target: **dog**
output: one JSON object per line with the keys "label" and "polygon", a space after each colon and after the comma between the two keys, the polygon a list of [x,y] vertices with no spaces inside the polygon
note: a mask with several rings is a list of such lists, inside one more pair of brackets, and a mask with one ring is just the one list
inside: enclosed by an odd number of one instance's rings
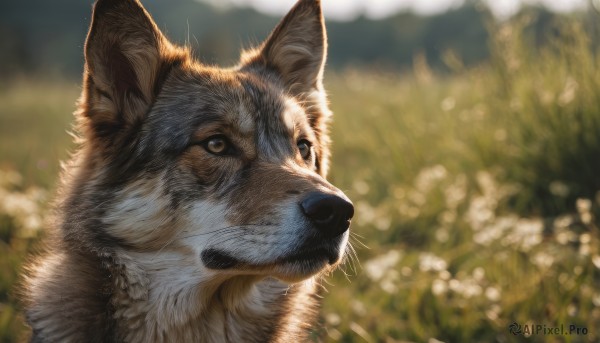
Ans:
{"label": "dog", "polygon": [[299,0],[261,45],[242,53],[239,64],[226,70],[196,61],[188,48],[169,43],[138,0],[97,0],[84,50],[85,60],[82,93],[76,114],[77,150],[64,168],[55,209],[54,229],[48,236],[48,251],[30,263],[23,287],[25,313],[35,342],[287,342],[307,340],[318,315],[319,280],[343,262],[349,250],[349,225],[355,209],[346,195],[327,181],[330,140],[327,129],[331,115],[322,83],[327,44],[320,0]]}

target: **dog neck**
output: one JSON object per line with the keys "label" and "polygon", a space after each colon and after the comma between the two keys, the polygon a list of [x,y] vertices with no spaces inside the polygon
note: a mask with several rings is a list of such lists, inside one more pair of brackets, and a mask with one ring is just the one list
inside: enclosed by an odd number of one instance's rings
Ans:
{"label": "dog neck", "polygon": [[[177,254],[165,252],[159,256],[142,253],[136,256],[122,253],[115,260],[114,285],[115,289],[111,301],[113,307],[117,334],[123,341],[131,342],[164,341],[196,341],[201,337],[205,342],[276,341],[281,329],[298,331],[298,336],[306,326],[300,324],[312,317],[314,299],[309,299],[314,291],[315,283],[313,279],[290,286],[276,279],[249,275],[226,275],[198,270],[191,261]],[[289,306],[293,304],[303,303],[303,307],[291,314]],[[177,261],[167,268],[164,264]],[[296,297],[307,298],[298,302]]]}

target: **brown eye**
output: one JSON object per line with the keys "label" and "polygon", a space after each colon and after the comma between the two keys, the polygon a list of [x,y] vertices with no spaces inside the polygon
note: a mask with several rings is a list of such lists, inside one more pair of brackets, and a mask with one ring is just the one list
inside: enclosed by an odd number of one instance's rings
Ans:
{"label": "brown eye", "polygon": [[212,154],[219,155],[224,155],[230,152],[231,149],[230,144],[227,139],[223,136],[213,136],[204,142],[204,146],[205,150]]}
{"label": "brown eye", "polygon": [[312,146],[310,142],[307,140],[303,139],[299,141],[298,140],[297,146],[299,150],[301,157],[306,160],[310,159],[312,155]]}

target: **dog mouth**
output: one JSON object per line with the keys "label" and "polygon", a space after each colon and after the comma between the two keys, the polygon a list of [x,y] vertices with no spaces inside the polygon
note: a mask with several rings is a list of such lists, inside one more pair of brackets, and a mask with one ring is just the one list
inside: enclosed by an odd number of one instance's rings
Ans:
{"label": "dog mouth", "polygon": [[214,248],[210,248],[202,251],[201,256],[202,262],[207,268],[219,270],[232,269],[263,270],[267,270],[275,268],[279,266],[295,266],[303,269],[312,270],[318,268],[324,268],[328,265],[333,266],[340,260],[341,248],[339,244],[323,244],[319,245],[313,244],[305,244],[291,253],[276,259],[272,262],[252,262],[236,257],[225,251]]}
{"label": "dog mouth", "polygon": [[332,247],[324,246],[318,247],[307,247],[301,248],[296,252],[290,255],[284,257],[280,259],[279,263],[297,263],[314,262],[327,261],[328,264],[331,265],[335,264],[339,259],[340,254],[339,249],[333,249]]}
{"label": "dog mouth", "polygon": [[235,257],[224,251],[218,249],[212,248],[204,250],[201,254],[201,258],[204,265],[208,268],[218,270],[230,269],[239,266],[248,265],[243,261]]}

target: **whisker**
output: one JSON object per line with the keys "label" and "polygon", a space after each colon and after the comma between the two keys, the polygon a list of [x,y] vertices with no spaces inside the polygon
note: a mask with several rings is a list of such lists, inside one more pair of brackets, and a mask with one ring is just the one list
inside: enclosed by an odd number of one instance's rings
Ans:
{"label": "whisker", "polygon": [[352,268],[355,275],[359,274],[358,273],[358,269],[357,266],[361,268],[362,270],[362,266],[358,257],[356,250],[352,244],[351,243],[349,244],[350,254],[349,254],[352,264]]}
{"label": "whisker", "polygon": [[161,247],[154,255],[151,259],[153,261],[162,251],[165,247],[169,245],[175,241],[177,237],[175,236],[174,236],[169,240],[162,246]]}
{"label": "whisker", "polygon": [[[187,236],[182,236],[180,237],[184,239],[199,236],[211,234],[220,233],[220,232],[232,229],[242,229],[246,227],[258,226],[261,227],[272,227],[277,225],[269,224],[244,224],[242,225],[234,225],[220,228],[205,232],[201,232],[192,234]],[[189,232],[187,230],[183,232]]]}
{"label": "whisker", "polygon": [[349,232],[354,236],[364,239],[365,237],[353,231]]}
{"label": "whisker", "polygon": [[355,235],[352,235],[351,233],[351,239],[358,244],[363,248],[369,249],[370,251],[370,247],[369,247],[365,244]]}
{"label": "whisker", "polygon": [[[220,241],[216,240],[214,243],[211,239],[207,244],[209,245],[226,243],[230,241],[239,239],[249,243],[259,243],[258,241],[252,240],[245,236],[245,231],[239,232],[241,231],[237,230],[245,227],[260,226],[265,227],[274,226],[270,224],[246,224],[242,225],[234,225],[220,228],[216,229],[206,232],[197,233],[190,235],[180,236],[182,235],[176,235],[161,246],[161,248],[154,254],[153,259],[157,257],[164,249],[166,247],[172,243],[177,239],[187,239],[200,236],[211,234],[215,234],[218,235],[212,238],[224,238]],[[182,232],[190,232],[185,230]]]}

